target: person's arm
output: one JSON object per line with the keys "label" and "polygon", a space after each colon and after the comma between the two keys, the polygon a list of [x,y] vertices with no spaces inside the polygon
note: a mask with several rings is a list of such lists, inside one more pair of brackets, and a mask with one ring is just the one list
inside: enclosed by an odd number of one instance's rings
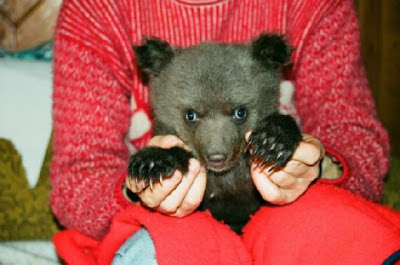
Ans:
{"label": "person's arm", "polygon": [[[126,174],[128,151],[123,141],[129,125],[130,115],[130,87],[128,71],[121,66],[123,57],[112,42],[111,30],[102,28],[108,21],[101,21],[100,13],[110,11],[96,10],[97,6],[90,6],[101,3],[87,3],[87,1],[64,1],[58,22],[55,39],[53,113],[54,128],[53,159],[51,167],[51,206],[60,223],[68,228],[72,228],[99,239],[104,235],[113,215],[129,203],[123,196],[122,187]],[[115,39],[115,46],[121,44]]]}
{"label": "person's arm", "polygon": [[375,107],[367,82],[360,55],[360,44],[358,23],[352,1],[347,0],[335,2],[329,12],[315,22],[303,44],[303,48],[296,52],[299,59],[295,62],[296,102],[298,112],[302,121],[303,131],[320,139],[326,149],[327,161],[330,162],[330,156],[343,167],[339,171],[328,162],[324,165],[330,165],[332,172],[342,172],[341,177],[329,176],[322,171],[322,181],[343,187],[374,201],[380,201],[382,190],[383,178],[388,168],[388,152],[389,148],[388,137],[386,132],[377,118]]}

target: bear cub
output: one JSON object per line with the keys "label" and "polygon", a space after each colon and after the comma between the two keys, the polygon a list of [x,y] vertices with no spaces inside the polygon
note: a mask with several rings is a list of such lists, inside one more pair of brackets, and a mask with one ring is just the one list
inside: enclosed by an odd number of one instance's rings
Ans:
{"label": "bear cub", "polygon": [[[173,48],[166,42],[156,38],[145,39],[143,45],[134,47],[137,63],[140,69],[149,76],[150,102],[154,117],[154,135],[176,135],[191,148],[191,153],[179,147],[167,149],[155,147],[145,147],[129,158],[128,173],[131,179],[144,180],[152,187],[153,183],[169,176],[177,169],[185,173],[188,167],[188,160],[194,156],[207,170],[207,185],[203,201],[200,206],[201,210],[208,209],[215,218],[229,225],[238,234],[251,216],[264,202],[254,185],[250,173],[250,162],[252,161],[260,166],[271,166],[271,170],[281,167],[288,161],[302,138],[300,130],[293,118],[278,113],[278,102],[281,67],[290,62],[291,48],[280,35],[263,33],[250,43],[241,44],[203,43],[186,48]],[[245,133],[252,130],[247,144],[245,140]]]}

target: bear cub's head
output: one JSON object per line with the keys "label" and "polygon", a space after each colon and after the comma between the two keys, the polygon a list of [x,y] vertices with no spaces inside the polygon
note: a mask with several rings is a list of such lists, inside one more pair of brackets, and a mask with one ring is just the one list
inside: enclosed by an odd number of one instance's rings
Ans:
{"label": "bear cub's head", "polygon": [[280,77],[280,67],[290,62],[291,48],[281,36],[273,34],[262,34],[250,43],[242,44],[204,43],[186,48],[173,48],[166,42],[156,38],[150,38],[145,40],[143,45],[134,47],[137,64],[143,71],[149,75],[150,101],[154,116],[154,134],[172,134],[178,136],[192,149],[193,153],[208,170],[216,172],[222,172],[229,171],[243,155],[246,146],[245,139],[245,133],[255,128],[260,121],[272,113],[277,111]]}

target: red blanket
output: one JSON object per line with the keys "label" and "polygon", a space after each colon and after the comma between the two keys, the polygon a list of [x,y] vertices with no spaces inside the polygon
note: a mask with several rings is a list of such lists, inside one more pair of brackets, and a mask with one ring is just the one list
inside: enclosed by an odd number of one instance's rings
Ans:
{"label": "red blanket", "polygon": [[206,212],[197,212],[185,218],[174,218],[136,206],[129,207],[115,216],[107,236],[100,242],[73,230],[63,231],[54,236],[54,241],[58,254],[69,264],[110,264],[116,252],[125,240],[143,226],[148,230],[154,242],[158,264],[162,265],[179,264],[196,264],[213,265],[228,264],[232,265],[255,264],[380,264],[400,247],[400,213],[365,200],[337,187],[321,184],[315,184],[297,201],[289,205],[264,207],[255,214],[245,228],[243,236],[239,237],[226,226],[216,221]]}

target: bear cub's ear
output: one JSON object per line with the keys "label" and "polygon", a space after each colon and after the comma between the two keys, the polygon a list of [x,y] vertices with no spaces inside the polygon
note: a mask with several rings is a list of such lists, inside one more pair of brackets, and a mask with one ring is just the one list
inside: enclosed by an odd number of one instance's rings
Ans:
{"label": "bear cub's ear", "polygon": [[151,74],[155,76],[159,75],[162,69],[171,62],[171,61],[175,55],[173,48],[168,43],[157,38],[146,38],[143,45],[137,46],[133,46],[136,58],[136,61],[139,67],[145,72]]}
{"label": "bear cub's ear", "polygon": [[264,66],[268,68],[278,69],[282,66],[288,64],[290,61],[291,54],[293,50],[291,46],[287,44],[282,35],[266,33],[262,33],[260,36],[253,40],[251,45],[253,58],[257,60]]}

